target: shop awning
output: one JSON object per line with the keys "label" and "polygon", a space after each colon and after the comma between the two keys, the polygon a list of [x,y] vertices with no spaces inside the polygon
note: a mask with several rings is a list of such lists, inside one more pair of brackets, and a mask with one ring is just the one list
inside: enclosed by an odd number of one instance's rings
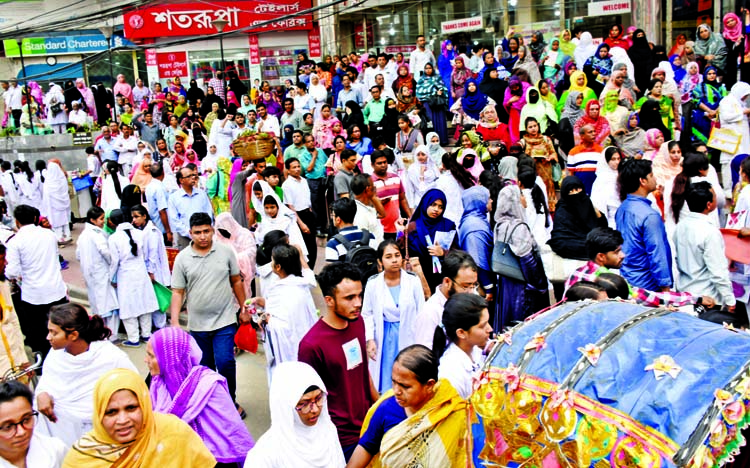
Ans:
{"label": "shop awning", "polygon": [[[83,67],[82,63],[64,68],[70,63],[59,63],[53,66],[46,64],[36,64],[26,65],[26,75],[30,80],[43,81],[58,81],[66,79],[75,79],[84,76]],[[21,69],[17,75],[18,80],[23,80],[23,74]]]}

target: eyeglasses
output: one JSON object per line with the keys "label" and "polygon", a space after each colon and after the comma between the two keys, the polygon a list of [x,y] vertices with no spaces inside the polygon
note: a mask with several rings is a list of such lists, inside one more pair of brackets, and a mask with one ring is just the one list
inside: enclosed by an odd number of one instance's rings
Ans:
{"label": "eyeglasses", "polygon": [[309,414],[313,409],[313,405],[320,409],[322,409],[325,397],[325,393],[321,392],[317,397],[310,401],[306,403],[300,404],[295,407],[296,411],[302,414]]}
{"label": "eyeglasses", "polygon": [[478,292],[479,284],[480,283],[473,283],[469,285],[463,285],[459,283],[452,279],[451,280],[457,287],[457,289],[459,289],[464,292],[468,292],[476,294]]}
{"label": "eyeglasses", "polygon": [[22,419],[22,420],[16,423],[8,423],[4,425],[0,426],[0,437],[7,439],[9,439],[13,437],[17,434],[18,426],[22,426],[26,430],[30,430],[34,428],[38,414],[38,411],[31,411],[33,412]]}

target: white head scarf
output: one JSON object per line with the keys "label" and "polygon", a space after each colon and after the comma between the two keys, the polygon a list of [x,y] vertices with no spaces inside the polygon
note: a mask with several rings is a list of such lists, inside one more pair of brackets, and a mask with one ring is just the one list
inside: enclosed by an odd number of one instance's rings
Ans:
{"label": "white head scarf", "polygon": [[248,455],[244,466],[284,468],[308,467],[313,468],[343,468],[346,464],[338,438],[337,431],[329,416],[327,401],[323,405],[318,421],[314,426],[307,426],[303,424],[295,408],[299,400],[309,387],[316,386],[327,394],[326,386],[312,367],[304,363],[287,361],[276,366],[269,394],[271,419],[271,427],[258,441]]}
{"label": "white head scarf", "polygon": [[739,81],[733,85],[731,89],[730,94],[738,100],[740,104],[744,106],[743,98],[750,94],[750,84],[746,83],[742,81]]}
{"label": "white head scarf", "polygon": [[70,198],[68,192],[68,180],[60,165],[50,162],[47,166],[43,188],[43,192],[42,215],[49,218],[58,212],[70,211]]}
{"label": "white head scarf", "polygon": [[591,57],[596,53],[597,47],[593,42],[592,36],[590,32],[586,31],[581,34],[580,41],[574,52],[574,56],[578,71],[579,70],[583,70],[583,67],[587,59]]}
{"label": "white head scarf", "polygon": [[610,55],[614,64],[624,63],[627,68],[628,78],[633,80],[635,75],[634,72],[634,66],[626,50],[620,47],[614,47],[610,49]]}

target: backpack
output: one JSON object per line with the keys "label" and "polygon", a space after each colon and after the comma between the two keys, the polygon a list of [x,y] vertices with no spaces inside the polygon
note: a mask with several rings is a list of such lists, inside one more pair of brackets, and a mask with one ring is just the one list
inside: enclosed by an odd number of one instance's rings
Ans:
{"label": "backpack", "polygon": [[357,266],[362,275],[362,280],[363,288],[371,277],[378,274],[377,252],[368,244],[373,235],[366,230],[362,230],[362,238],[353,242],[349,240],[342,234],[336,234],[334,238],[347,249],[345,261]]}

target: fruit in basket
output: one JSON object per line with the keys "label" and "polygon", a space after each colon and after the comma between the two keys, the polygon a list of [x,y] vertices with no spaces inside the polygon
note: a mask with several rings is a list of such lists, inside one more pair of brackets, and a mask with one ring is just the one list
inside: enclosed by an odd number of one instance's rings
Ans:
{"label": "fruit in basket", "polygon": [[253,130],[248,129],[240,134],[235,140],[235,144],[239,142],[242,143],[249,143],[258,140],[268,140],[272,138],[268,133],[262,132],[259,133]]}

